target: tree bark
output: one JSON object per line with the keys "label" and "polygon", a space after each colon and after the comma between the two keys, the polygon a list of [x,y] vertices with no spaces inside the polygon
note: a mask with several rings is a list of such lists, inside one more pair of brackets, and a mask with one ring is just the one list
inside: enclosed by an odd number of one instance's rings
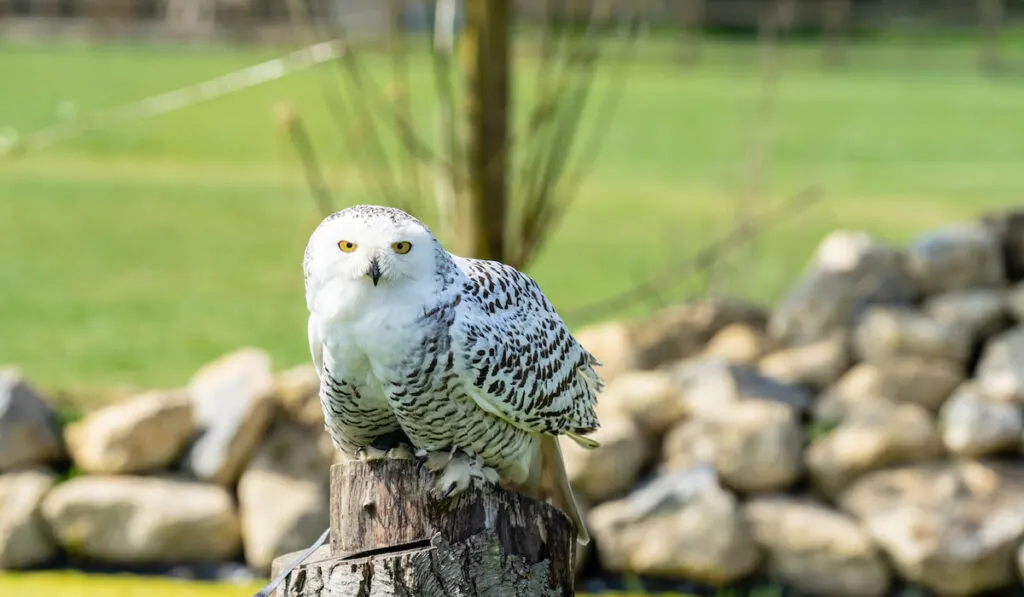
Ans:
{"label": "tree bark", "polygon": [[468,194],[462,201],[460,219],[464,227],[459,232],[461,242],[466,243],[464,254],[472,257],[502,261],[504,257],[508,210],[508,133],[511,104],[510,81],[512,0],[479,0],[465,3],[466,17],[461,50],[467,84],[466,107],[467,130]]}
{"label": "tree bark", "polygon": [[[276,594],[283,597],[353,597],[360,595],[387,597],[498,596],[561,597],[573,595],[575,533],[569,518],[550,505],[504,489],[468,490],[444,501],[429,493],[437,476],[426,471],[417,471],[413,461],[380,461],[334,465],[331,470],[331,550],[322,549],[288,575]],[[290,561],[291,555],[279,558],[275,568]]]}

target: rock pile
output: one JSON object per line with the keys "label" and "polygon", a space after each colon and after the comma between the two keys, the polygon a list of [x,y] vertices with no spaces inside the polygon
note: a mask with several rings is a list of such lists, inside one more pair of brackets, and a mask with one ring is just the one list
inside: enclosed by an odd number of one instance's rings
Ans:
{"label": "rock pile", "polygon": [[[887,594],[901,581],[949,596],[973,595],[1021,583],[1024,566],[1024,218],[1008,215],[927,232],[903,248],[888,246],[861,232],[837,231],[824,239],[800,280],[772,311],[736,299],[710,298],[670,307],[642,321],[605,323],[577,331],[577,337],[605,363],[606,389],[599,401],[601,448],[586,452],[570,441],[563,444],[569,477],[586,509],[595,543],[587,553],[607,570],[725,585],[763,574],[806,594],[866,596]],[[317,377],[310,364],[275,373],[266,353],[244,348],[203,367],[184,388],[152,391],[106,407],[62,428],[46,401],[12,369],[0,374],[0,568],[23,568],[50,561],[58,552],[111,563],[198,563],[240,560],[265,573],[274,556],[309,545],[328,524],[328,468],[337,457],[322,429]],[[75,476],[57,475],[70,460]]]}

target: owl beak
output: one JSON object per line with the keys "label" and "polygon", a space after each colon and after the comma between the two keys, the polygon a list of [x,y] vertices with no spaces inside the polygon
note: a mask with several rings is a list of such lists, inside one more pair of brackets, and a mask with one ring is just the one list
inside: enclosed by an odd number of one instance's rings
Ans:
{"label": "owl beak", "polygon": [[366,275],[370,276],[374,285],[377,286],[381,276],[381,272],[377,258],[378,257],[373,257],[370,262],[370,265]]}

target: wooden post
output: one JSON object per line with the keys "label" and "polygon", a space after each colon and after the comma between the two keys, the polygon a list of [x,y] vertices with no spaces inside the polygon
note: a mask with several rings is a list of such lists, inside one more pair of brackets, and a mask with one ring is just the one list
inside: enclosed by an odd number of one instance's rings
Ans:
{"label": "wooden post", "polygon": [[[414,461],[384,460],[368,463],[354,462],[331,467],[331,546],[322,548],[285,578],[274,597],[355,597],[362,594],[383,597],[505,596],[512,597],[564,597],[573,595],[575,531],[569,519],[553,506],[504,489],[469,490],[445,501],[432,496],[430,490],[437,476],[424,470],[417,472]],[[291,562],[297,554],[289,554],[274,561],[275,572]]]}

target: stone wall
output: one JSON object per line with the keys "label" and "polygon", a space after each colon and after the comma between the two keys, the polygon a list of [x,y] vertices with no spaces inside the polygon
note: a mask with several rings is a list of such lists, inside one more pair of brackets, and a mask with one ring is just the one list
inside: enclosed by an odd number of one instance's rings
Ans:
{"label": "stone wall", "polygon": [[[971,595],[1019,584],[1024,563],[1024,247],[1021,221],[1000,216],[926,232],[906,247],[891,247],[859,232],[838,231],[825,238],[799,281],[773,310],[729,298],[709,298],[668,308],[642,321],[605,323],[577,331],[577,337],[601,359],[608,385],[599,402],[601,448],[586,452],[570,441],[563,444],[570,478],[586,510],[595,542],[580,554],[605,570],[724,586],[766,576],[809,595],[885,595],[904,582],[944,595]],[[45,399],[13,370],[0,371],[0,502],[0,568],[26,568],[66,556],[126,566],[239,561],[264,574],[275,556],[308,546],[328,524],[327,468],[338,458],[322,430],[316,375],[310,364],[275,373],[265,352],[247,347],[202,367],[183,388],[145,392],[62,426]]]}

